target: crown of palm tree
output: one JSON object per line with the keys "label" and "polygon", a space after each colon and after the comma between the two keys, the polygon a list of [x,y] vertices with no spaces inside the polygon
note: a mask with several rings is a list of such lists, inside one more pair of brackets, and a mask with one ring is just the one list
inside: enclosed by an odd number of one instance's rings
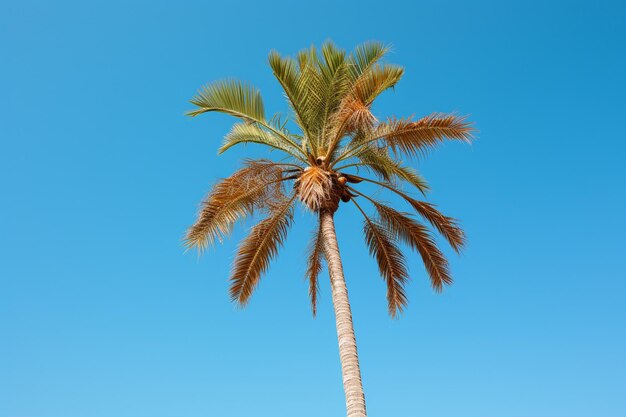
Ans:
{"label": "crown of palm tree", "polygon": [[[283,243],[293,220],[293,212],[298,201],[313,212],[336,211],[342,202],[355,204],[364,218],[364,238],[386,284],[389,312],[393,317],[408,304],[405,288],[408,278],[406,260],[399,246],[400,241],[420,254],[434,289],[438,291],[452,282],[447,260],[438,247],[426,223],[438,231],[457,252],[464,246],[465,237],[456,220],[441,213],[432,204],[416,199],[410,190],[425,194],[429,187],[417,172],[404,164],[401,157],[418,157],[447,139],[469,142],[472,138],[472,128],[465,118],[451,114],[432,114],[417,120],[392,118],[380,122],[372,113],[371,108],[374,101],[382,92],[395,86],[403,75],[403,67],[381,63],[389,48],[377,42],[363,44],[349,54],[328,42],[318,51],[314,48],[299,52],[295,58],[281,56],[275,52],[270,53],[269,63],[284,92],[293,116],[286,118],[276,115],[267,119],[260,92],[247,84],[232,80],[217,82],[202,88],[191,101],[196,107],[189,115],[194,116],[213,111],[229,114],[241,120],[224,138],[220,153],[238,144],[254,143],[265,145],[283,153],[286,158],[276,161],[266,159],[245,161],[243,168],[216,184],[203,203],[196,222],[187,232],[185,245],[203,250],[226,237],[237,221],[256,212],[265,214],[240,244],[232,269],[230,295],[235,302],[245,305]],[[319,226],[312,235],[306,272],[313,314],[316,310],[319,274],[324,260],[324,243]],[[398,211],[358,189],[360,182],[371,183],[403,198],[414,213]],[[375,215],[368,215],[357,198],[374,207]],[[372,174],[374,178],[358,175],[353,171],[363,169]],[[297,134],[286,129],[289,122],[300,128]]]}

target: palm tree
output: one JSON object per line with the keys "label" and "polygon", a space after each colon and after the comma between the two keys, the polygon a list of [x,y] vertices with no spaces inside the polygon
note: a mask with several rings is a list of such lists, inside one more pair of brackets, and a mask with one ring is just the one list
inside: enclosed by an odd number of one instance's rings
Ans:
{"label": "palm tree", "polygon": [[[403,67],[381,63],[389,48],[375,41],[358,46],[350,55],[327,41],[318,52],[314,47],[299,52],[295,58],[281,56],[274,51],[269,54],[269,64],[282,88],[292,111],[290,118],[278,115],[267,119],[260,92],[246,83],[231,80],[218,82],[203,87],[191,101],[197,107],[188,115],[196,116],[209,112],[225,113],[240,119],[225,137],[219,154],[238,144],[256,143],[278,151],[286,158],[276,161],[265,159],[247,160],[242,168],[216,184],[203,203],[196,222],[187,231],[185,245],[201,251],[226,237],[238,220],[256,213],[264,215],[238,247],[230,279],[230,297],[240,305],[245,305],[280,248],[292,223],[295,206],[299,202],[317,216],[318,223],[311,240],[306,274],[313,316],[316,312],[319,274],[324,261],[328,263],[348,417],[365,417],[366,410],[351,312],[335,230],[334,215],[342,202],[354,204],[364,218],[364,235],[371,254],[377,261],[380,273],[386,282],[389,314],[394,317],[407,306],[406,286],[409,277],[405,258],[398,245],[401,241],[420,254],[433,288],[438,291],[452,282],[447,260],[438,247],[429,229],[412,214],[394,209],[356,187],[360,182],[368,183],[401,197],[419,217],[436,229],[458,253],[464,243],[464,234],[455,220],[440,213],[432,204],[417,199],[401,185],[406,185],[424,195],[429,189],[422,177],[399,158],[403,155],[416,158],[447,139],[470,142],[473,130],[465,119],[456,115],[434,114],[415,120],[408,118],[392,118],[379,122],[371,111],[373,102],[382,92],[395,86],[403,75]],[[368,215],[362,205],[363,201],[374,207],[376,216]],[[358,175],[360,169],[373,174],[374,178]]]}

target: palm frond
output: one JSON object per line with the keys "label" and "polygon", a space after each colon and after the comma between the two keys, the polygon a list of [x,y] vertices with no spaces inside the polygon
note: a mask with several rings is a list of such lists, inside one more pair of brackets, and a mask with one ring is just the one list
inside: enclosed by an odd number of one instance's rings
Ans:
{"label": "palm frond", "polygon": [[281,85],[284,91],[288,101],[294,112],[296,117],[296,122],[303,130],[305,139],[312,148],[315,153],[316,142],[313,133],[316,121],[314,114],[319,111],[321,103],[319,88],[321,84],[319,72],[315,71],[314,64],[315,58],[308,55],[309,51],[303,52],[299,54],[299,62],[289,57],[281,57],[277,52],[272,51],[269,56],[269,63],[274,75]]}
{"label": "palm frond", "polygon": [[357,157],[363,152],[370,152],[367,148],[373,145],[380,145],[387,146],[396,153],[403,152],[411,156],[423,155],[446,139],[459,140],[470,143],[473,138],[473,128],[470,123],[466,122],[466,118],[453,115],[435,113],[414,122],[409,119],[393,119],[380,123],[373,129],[365,134],[357,135],[347,144],[343,148],[334,162],[338,162],[353,157]]}
{"label": "palm frond", "polygon": [[395,243],[393,237],[386,226],[374,220],[369,219],[363,212],[365,217],[364,226],[365,239],[371,255],[375,257],[381,274],[387,285],[387,297],[389,314],[393,317],[402,312],[408,303],[408,299],[405,292],[404,287],[408,280],[408,274],[404,257],[402,253]]}
{"label": "palm frond", "polygon": [[452,248],[459,254],[466,242],[465,234],[455,218],[446,216],[436,209],[434,205],[426,202],[416,200],[411,198],[408,201],[415,210],[426,220],[439,231],[439,232],[449,243]]}
{"label": "palm frond", "polygon": [[250,233],[242,242],[236,255],[230,280],[231,282],[230,293],[231,299],[241,305],[246,304],[259,282],[261,275],[268,269],[270,262],[277,254],[285,239],[293,218],[293,202],[295,198],[295,193],[292,197],[284,199],[281,203],[276,204],[269,213],[268,217],[261,221],[251,229]]}
{"label": "palm frond", "polygon": [[401,67],[386,65],[379,65],[378,61],[388,52],[389,48],[378,42],[368,42],[357,47],[347,60],[348,72],[348,78],[340,94],[341,100],[335,111],[328,116],[332,129],[325,129],[322,140],[325,145],[327,159],[335,156],[339,142],[344,135],[373,127],[374,123],[377,121],[370,108],[371,104],[378,95],[388,88],[393,87],[402,75],[403,71]]}
{"label": "palm frond", "polygon": [[355,82],[364,73],[366,72],[389,52],[389,47],[380,42],[372,41],[374,42],[367,42],[357,46],[351,54],[349,60],[349,65],[352,78]]}
{"label": "palm frond", "polygon": [[214,244],[216,240],[221,242],[231,231],[236,221],[253,213],[255,209],[263,208],[277,199],[281,199],[283,194],[282,178],[282,171],[279,165],[267,160],[248,161],[245,168],[239,170],[229,177],[217,183],[203,202],[197,220],[187,231],[184,243],[187,248],[194,247],[201,251]]}
{"label": "palm frond", "polygon": [[236,80],[223,80],[203,87],[190,102],[199,108],[186,114],[193,117],[206,112],[216,111],[228,114],[249,121],[261,121],[265,119],[264,107],[260,91],[249,85]]}
{"label": "palm frond", "polygon": [[[433,204],[426,202],[417,200],[399,189],[390,181],[380,182],[354,175],[350,175],[356,179],[376,184],[385,188],[400,196],[422,217],[437,229],[437,230],[446,240],[457,253],[460,253],[466,242],[465,233],[459,224],[457,219],[445,215],[436,209]],[[349,187],[351,191],[363,196],[375,204],[378,202],[360,192]]]}
{"label": "palm frond", "polygon": [[354,87],[354,94],[365,106],[370,106],[379,95],[386,90],[395,86],[403,76],[404,72],[403,67],[386,64],[384,65],[375,65],[371,68],[359,78]]}
{"label": "palm frond", "polygon": [[438,292],[442,291],[444,285],[450,285],[453,281],[449,269],[448,261],[443,254],[438,248],[433,237],[425,226],[419,223],[408,215],[404,213],[399,212],[392,208],[379,203],[375,203],[376,209],[380,217],[382,224],[390,230],[395,237],[399,238],[420,254],[431,281],[432,287]]}
{"label": "palm frond", "polygon": [[267,130],[256,124],[238,123],[233,125],[232,129],[224,138],[223,145],[219,148],[218,153],[222,153],[236,145],[250,143],[262,144],[284,152],[298,159],[303,160],[301,149],[289,143],[286,143],[283,139],[272,132]]}
{"label": "palm frond", "polygon": [[339,49],[331,42],[326,42],[321,48],[323,59],[319,63],[319,68],[325,87],[323,95],[324,108],[319,116],[322,121],[322,128],[319,134],[320,147],[324,143],[324,139],[327,135],[332,114],[336,111],[351,85],[349,63],[344,50]]}
{"label": "palm frond", "polygon": [[306,273],[306,278],[309,283],[309,294],[311,302],[311,307],[313,316],[316,316],[317,308],[317,296],[319,289],[318,276],[322,269],[322,265],[325,258],[323,237],[322,232],[321,223],[318,219],[318,226],[310,241],[308,251],[308,257]]}
{"label": "palm frond", "polygon": [[347,95],[342,101],[331,120],[335,130],[332,134],[334,135],[335,139],[347,134],[371,130],[378,121],[371,111],[370,106],[357,96],[353,95]]}
{"label": "palm frond", "polygon": [[314,47],[307,51],[301,51],[298,56],[300,62],[299,67],[300,68],[297,88],[300,93],[300,112],[306,124],[308,139],[316,151],[319,146],[319,136],[324,122],[323,117],[325,106],[325,99],[328,93],[329,86],[325,81],[321,72],[320,67],[321,62]]}
{"label": "palm frond", "polygon": [[[218,112],[228,114],[243,120],[244,122],[257,124],[270,131],[276,136],[278,140],[284,142],[286,147],[293,147],[298,148],[297,144],[290,138],[288,133],[282,129],[274,126],[265,119],[264,107],[260,91],[249,85],[240,81],[234,80],[217,81],[212,84],[205,86],[192,98],[191,103],[197,106],[197,109],[187,113],[188,116],[194,117],[207,112]],[[296,156],[299,160],[304,160],[304,157]]]}
{"label": "palm frond", "polygon": [[469,143],[472,138],[472,128],[470,124],[466,122],[466,118],[453,115],[448,115],[436,113],[414,122],[409,119],[392,119],[385,123],[379,125],[375,134],[377,138],[382,139],[395,151],[400,151],[412,156],[422,155],[442,142],[446,139],[459,140]]}
{"label": "palm frond", "polygon": [[372,129],[377,120],[371,111],[371,106],[375,99],[383,92],[388,89],[393,87],[401,78],[404,72],[402,67],[391,65],[374,65],[359,77],[355,82],[350,93],[345,96],[335,113],[334,118],[334,123],[337,128],[335,135],[336,138],[348,133],[353,132],[368,131]]}

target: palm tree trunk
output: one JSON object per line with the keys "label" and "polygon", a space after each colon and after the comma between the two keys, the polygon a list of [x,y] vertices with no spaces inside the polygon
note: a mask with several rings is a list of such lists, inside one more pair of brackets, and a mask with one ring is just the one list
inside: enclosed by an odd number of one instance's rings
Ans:
{"label": "palm tree trunk", "polygon": [[325,210],[320,213],[321,225],[332,290],[332,297],[335,313],[343,382],[346,399],[347,417],[366,417],[365,400],[360,371],[351,311],[335,230],[333,212]]}

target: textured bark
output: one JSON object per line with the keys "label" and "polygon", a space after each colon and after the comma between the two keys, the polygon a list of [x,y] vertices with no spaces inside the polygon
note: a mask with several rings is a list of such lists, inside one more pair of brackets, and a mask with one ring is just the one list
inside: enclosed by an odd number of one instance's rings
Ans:
{"label": "textured bark", "polygon": [[361,377],[351,311],[336,235],[332,211],[325,210],[320,213],[320,218],[324,242],[325,252],[328,264],[331,283],[332,297],[335,313],[340,356],[344,389],[346,397],[347,417],[366,417],[366,411],[364,394]]}

